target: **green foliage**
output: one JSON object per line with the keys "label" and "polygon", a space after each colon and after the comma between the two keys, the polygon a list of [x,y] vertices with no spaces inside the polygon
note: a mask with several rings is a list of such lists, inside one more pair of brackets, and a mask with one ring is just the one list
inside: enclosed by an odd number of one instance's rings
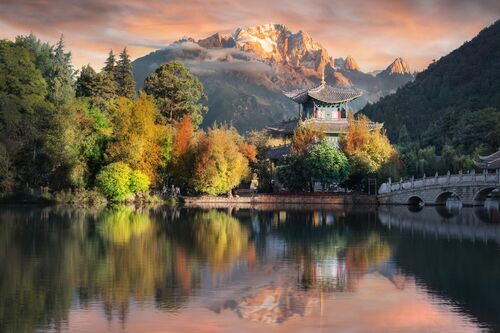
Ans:
{"label": "green foliage", "polygon": [[206,98],[203,86],[199,80],[189,72],[189,71],[180,61],[171,61],[159,67],[146,78],[144,85],[144,91],[155,98],[163,120],[168,122],[179,121],[186,116],[190,117],[191,121],[195,127],[199,126],[202,120],[203,114],[207,111],[207,107],[202,105],[199,100]]}
{"label": "green foliage", "polygon": [[344,154],[330,143],[326,141],[321,141],[313,146],[303,155],[293,154],[285,158],[283,162],[277,169],[277,175],[278,181],[291,191],[306,191],[312,189],[314,182],[322,182],[323,184],[340,183],[346,180],[349,175],[350,169],[348,160]]}
{"label": "green foliage", "polygon": [[126,164],[122,162],[115,162],[103,167],[96,177],[96,184],[100,191],[109,199],[115,201],[122,201],[128,199],[133,194],[147,191],[150,185],[150,181],[147,175],[138,170],[133,170]]}
{"label": "green foliage", "polygon": [[76,97],[90,97],[96,95],[96,82],[97,74],[93,68],[89,65],[87,65],[82,67],[80,74],[76,82]]}
{"label": "green foliage", "polygon": [[350,172],[349,169],[349,162],[344,154],[330,143],[326,141],[321,141],[321,142],[313,146],[307,154],[304,161],[304,165],[307,171],[308,176],[314,181],[325,183],[340,183],[344,181],[348,178]]}
{"label": "green foliage", "polygon": [[146,192],[149,188],[150,184],[150,181],[147,175],[138,170],[135,170],[131,172],[130,177],[130,185],[129,187],[131,192],[134,193]]}
{"label": "green foliage", "polygon": [[[421,147],[434,146],[438,155],[446,144],[457,148],[459,154],[471,154],[479,148],[488,152],[496,151],[500,145],[499,139],[500,111],[500,55],[498,44],[500,37],[500,20],[492,25],[482,31],[473,39],[431,65],[424,71],[418,74],[415,81],[399,89],[397,93],[383,98],[375,104],[366,107],[361,111],[375,121],[383,122],[391,140],[401,145],[407,145],[410,141],[416,143]],[[408,135],[402,135],[403,126],[407,128]]]}
{"label": "green foliage", "polygon": [[119,59],[116,65],[114,75],[114,79],[117,84],[117,95],[131,99],[135,96],[135,89],[136,91],[135,83],[132,72],[132,66],[129,55],[126,48],[119,54]]}
{"label": "green foliage", "polygon": [[291,155],[285,157],[281,164],[277,167],[276,174],[277,180],[286,188],[291,191],[305,191],[309,190],[311,185],[306,168],[303,157],[296,155]]}
{"label": "green foliage", "polygon": [[267,155],[269,147],[269,142],[270,138],[268,133],[264,130],[260,131],[253,131],[249,134],[248,139],[248,143],[256,147],[256,161],[251,163],[250,162],[251,171],[257,176],[258,184],[258,188],[259,192],[270,192],[273,190],[272,185],[272,181],[274,174],[274,170],[273,165]]}
{"label": "green foliage", "polygon": [[130,187],[130,176],[132,171],[128,165],[122,162],[117,162],[108,165],[101,169],[96,178],[97,185],[101,192],[108,198],[114,201],[120,201],[129,198],[132,193]]}

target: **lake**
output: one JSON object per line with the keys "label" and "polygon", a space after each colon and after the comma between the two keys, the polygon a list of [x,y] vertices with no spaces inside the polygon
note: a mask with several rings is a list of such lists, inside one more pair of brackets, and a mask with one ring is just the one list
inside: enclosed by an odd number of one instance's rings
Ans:
{"label": "lake", "polygon": [[413,208],[400,206],[389,207],[259,206],[254,209],[238,207],[201,209],[156,207],[139,209],[123,206],[87,209],[66,207],[2,206],[0,210],[0,332],[260,332],[454,332],[500,331],[500,213],[497,209],[437,207]]}

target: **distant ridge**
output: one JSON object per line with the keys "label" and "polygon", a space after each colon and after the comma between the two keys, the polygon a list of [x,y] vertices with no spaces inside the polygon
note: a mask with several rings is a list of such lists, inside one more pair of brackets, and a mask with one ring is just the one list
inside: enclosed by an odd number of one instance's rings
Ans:
{"label": "distant ridge", "polygon": [[[375,104],[367,106],[361,111],[375,121],[383,122],[391,139],[398,142],[401,129],[406,128],[412,141],[435,145],[439,148],[448,143],[457,146],[463,145],[464,151],[469,151],[474,147],[471,140],[482,141],[486,145],[500,145],[496,138],[500,139],[500,129],[493,129],[494,137],[486,138],[487,127],[493,124],[500,115],[500,20],[479,32],[476,37],[437,61],[429,65],[427,69],[417,75],[415,81],[404,86],[394,94],[385,97]],[[409,72],[404,63],[400,61],[376,76],[388,75],[392,72]],[[495,117],[494,109],[488,111],[489,117],[484,119],[486,113],[476,113],[480,110],[489,107],[498,110]],[[482,123],[482,129],[473,129],[475,125]]]}

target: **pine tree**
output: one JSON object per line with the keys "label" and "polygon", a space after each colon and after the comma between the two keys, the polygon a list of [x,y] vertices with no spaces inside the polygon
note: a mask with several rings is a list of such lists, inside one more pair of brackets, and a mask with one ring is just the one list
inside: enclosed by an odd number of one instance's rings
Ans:
{"label": "pine tree", "polygon": [[103,71],[114,75],[115,70],[116,62],[115,56],[112,49],[111,49],[109,53],[108,57],[105,62],[105,66],[102,69]]}
{"label": "pine tree", "polygon": [[80,74],[76,82],[76,97],[91,97],[95,95],[96,91],[97,79],[97,75],[94,69],[89,65],[87,65],[82,67]]}
{"label": "pine tree", "polygon": [[115,74],[115,79],[117,83],[117,92],[118,96],[126,97],[132,99],[135,94],[135,82],[133,78],[132,71],[132,66],[129,55],[125,46],[119,57],[116,67]]}
{"label": "pine tree", "polygon": [[65,47],[63,35],[62,34],[59,41],[55,46],[52,57],[53,57],[53,66],[49,78],[49,99],[57,105],[63,104],[74,96],[74,71],[71,62],[71,52],[65,52]]}

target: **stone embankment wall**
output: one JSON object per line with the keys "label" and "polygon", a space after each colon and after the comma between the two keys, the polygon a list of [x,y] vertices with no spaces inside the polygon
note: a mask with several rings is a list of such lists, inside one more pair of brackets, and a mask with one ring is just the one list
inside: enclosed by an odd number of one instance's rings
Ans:
{"label": "stone embankment wall", "polygon": [[346,194],[342,193],[336,193],[334,194],[263,194],[251,196],[239,197],[214,197],[210,196],[190,197],[185,197],[183,198],[186,205],[217,204],[226,204],[230,205],[241,204],[247,205],[260,204],[283,204],[300,205],[307,204],[330,205],[376,205],[377,201],[376,197],[361,193],[350,193]]}

